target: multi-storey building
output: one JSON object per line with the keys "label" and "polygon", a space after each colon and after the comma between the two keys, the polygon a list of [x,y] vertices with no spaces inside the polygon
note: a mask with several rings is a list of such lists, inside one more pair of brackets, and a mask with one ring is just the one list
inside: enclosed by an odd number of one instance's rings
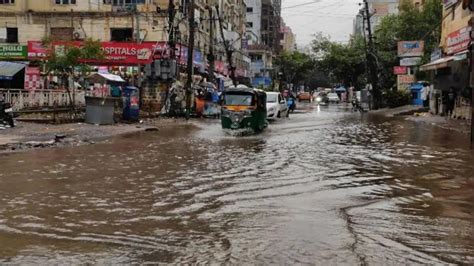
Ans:
{"label": "multi-storey building", "polygon": [[[400,0],[367,0],[370,14],[372,14],[370,20],[372,29],[375,30],[385,16],[394,14],[398,14],[399,10],[399,4]],[[363,31],[367,24],[364,20],[365,15],[365,6],[357,15],[354,21],[354,28],[353,35],[363,35],[364,33]]]}
{"label": "multi-storey building", "polygon": [[[81,41],[89,38],[103,42],[122,42],[127,43],[168,42],[168,7],[171,0],[90,0],[86,1],[76,0],[1,0],[0,5],[0,42],[13,43],[25,45],[30,41],[40,41],[46,38],[56,41]],[[220,32],[215,9],[210,7],[219,5],[226,35],[233,35],[233,44],[236,50],[242,51],[242,37],[245,32],[245,22],[246,6],[244,0],[195,0],[196,34],[195,43],[196,53],[195,60],[201,68],[206,67],[205,56],[209,51],[212,42],[219,53],[216,61],[223,61],[217,65],[224,66],[225,57],[222,51],[222,43],[210,41],[210,26],[214,27],[215,41]],[[179,28],[177,41],[184,46],[188,45],[189,27],[187,18],[189,1],[183,0],[173,0],[177,10],[175,21],[175,26]],[[244,53],[236,53],[235,59],[238,69],[238,74],[244,74],[249,67],[250,60]],[[214,24],[210,23],[210,8],[214,11]],[[221,72],[227,72],[222,66]]]}
{"label": "multi-storey building", "polygon": [[287,52],[295,51],[296,49],[296,39],[295,35],[290,27],[285,24],[282,19],[281,34],[282,34],[281,45],[281,50]]}
{"label": "multi-storey building", "polygon": [[251,68],[252,84],[255,86],[269,87],[272,83],[273,57],[281,51],[281,33],[280,29],[281,17],[281,0],[247,0],[247,37],[249,40],[249,53],[252,61]]}

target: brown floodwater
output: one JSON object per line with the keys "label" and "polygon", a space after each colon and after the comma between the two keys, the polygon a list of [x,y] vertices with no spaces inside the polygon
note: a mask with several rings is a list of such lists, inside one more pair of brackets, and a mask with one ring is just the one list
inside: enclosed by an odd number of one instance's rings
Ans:
{"label": "brown floodwater", "polygon": [[217,121],[204,121],[164,128],[159,132],[149,132],[119,137],[107,142],[89,146],[46,149],[0,156],[0,263],[26,264],[139,263],[326,264],[424,264],[441,263],[474,264],[474,152],[470,150],[468,136],[414,122],[351,113],[334,106],[295,114],[290,119],[274,123],[262,135],[243,137],[229,136],[222,132]]}

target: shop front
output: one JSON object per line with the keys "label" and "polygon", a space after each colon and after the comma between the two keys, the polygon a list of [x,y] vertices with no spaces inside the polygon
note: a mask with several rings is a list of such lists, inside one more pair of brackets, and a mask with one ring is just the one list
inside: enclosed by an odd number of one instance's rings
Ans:
{"label": "shop front", "polygon": [[469,77],[470,77],[469,69],[468,50],[471,44],[471,26],[467,26],[452,32],[447,35],[445,51],[445,57],[437,58],[431,62],[420,67],[421,71],[429,71],[433,81],[433,85],[430,94],[430,106],[431,112],[435,114],[448,115],[454,118],[467,119],[470,117],[469,111],[470,101]]}

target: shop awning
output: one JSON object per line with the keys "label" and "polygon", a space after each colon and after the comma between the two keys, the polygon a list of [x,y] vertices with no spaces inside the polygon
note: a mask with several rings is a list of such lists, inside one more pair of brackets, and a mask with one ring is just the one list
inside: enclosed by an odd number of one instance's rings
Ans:
{"label": "shop awning", "polygon": [[420,70],[425,71],[439,69],[448,67],[448,63],[453,60],[454,60],[454,57],[452,56],[448,56],[450,57],[445,57],[434,61],[427,64],[421,66],[420,69]]}
{"label": "shop awning", "polygon": [[5,61],[0,61],[0,80],[13,80],[13,77],[19,72],[23,69],[24,69],[26,65],[25,64],[9,62]]}
{"label": "shop awning", "polygon": [[95,74],[94,74],[88,78],[89,81],[95,83],[101,83],[107,81],[123,83],[126,81],[119,76],[114,74],[104,73],[97,73]]}

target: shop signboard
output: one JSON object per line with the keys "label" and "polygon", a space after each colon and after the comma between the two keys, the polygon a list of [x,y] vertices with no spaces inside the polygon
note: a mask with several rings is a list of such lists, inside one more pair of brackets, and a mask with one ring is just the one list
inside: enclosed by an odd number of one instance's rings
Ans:
{"label": "shop signboard", "polygon": [[444,7],[447,8],[448,8],[456,4],[459,0],[443,0]]}
{"label": "shop signboard", "polygon": [[400,61],[400,66],[415,66],[420,64],[422,58],[420,57],[411,57],[407,58],[402,58]]}
{"label": "shop signboard", "polygon": [[437,60],[442,58],[442,50],[438,48],[437,48],[431,53],[430,60],[432,62],[433,62]]}
{"label": "shop signboard", "polygon": [[408,90],[411,85],[411,84],[415,82],[415,76],[413,75],[398,75],[397,78],[398,90]]}
{"label": "shop signboard", "polygon": [[27,57],[27,46],[14,44],[0,44],[0,59],[26,59]]}
{"label": "shop signboard", "polygon": [[448,35],[447,40],[447,54],[451,55],[467,50],[471,42],[471,28],[472,27],[468,26],[453,32]]}
{"label": "shop signboard", "polygon": [[405,66],[395,66],[394,69],[394,74],[397,75],[403,75],[407,74],[407,67]]}
{"label": "shop signboard", "polygon": [[401,57],[414,57],[423,56],[424,52],[424,41],[402,41],[398,42],[398,56]]}
{"label": "shop signboard", "polygon": [[[101,48],[104,53],[104,59],[96,60],[85,60],[85,62],[92,63],[110,64],[117,65],[127,65],[146,64],[152,62],[152,56],[156,42],[131,43],[129,42],[101,42]],[[51,46],[44,46],[41,41],[28,41],[28,58],[33,59],[41,59],[46,58],[50,53],[52,47],[56,53],[57,52],[63,54],[66,46],[73,46],[80,47],[83,42],[53,42]]]}

